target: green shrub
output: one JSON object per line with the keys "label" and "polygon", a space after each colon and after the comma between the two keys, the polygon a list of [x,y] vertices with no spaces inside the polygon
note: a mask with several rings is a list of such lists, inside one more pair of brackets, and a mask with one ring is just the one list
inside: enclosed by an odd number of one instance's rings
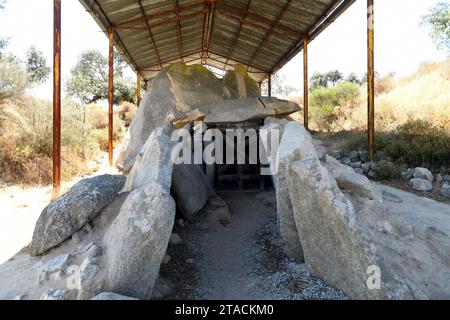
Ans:
{"label": "green shrub", "polygon": [[439,128],[428,122],[423,120],[410,120],[404,124],[400,126],[391,134],[381,136],[378,142],[379,148],[384,151],[386,156],[394,160],[399,163],[404,163],[410,167],[423,166],[439,169],[450,165],[450,135],[446,132],[445,128]]}
{"label": "green shrub", "polygon": [[374,169],[374,171],[376,175],[376,179],[381,180],[393,180],[400,179],[401,177],[401,172],[405,170],[406,170],[406,168],[402,166],[396,164],[392,162],[383,160],[384,161],[379,161]]}
{"label": "green shrub", "polygon": [[316,122],[320,129],[330,130],[332,123],[336,120],[334,112],[336,107],[350,107],[356,104],[358,100],[360,92],[359,86],[357,84],[348,82],[338,83],[335,87],[320,87],[312,91],[310,95],[310,100],[311,118]]}

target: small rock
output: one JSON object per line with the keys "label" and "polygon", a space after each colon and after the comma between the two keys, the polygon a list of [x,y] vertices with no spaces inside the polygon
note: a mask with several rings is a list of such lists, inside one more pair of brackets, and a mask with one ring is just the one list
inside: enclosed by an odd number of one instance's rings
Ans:
{"label": "small rock", "polygon": [[413,178],[414,173],[414,169],[409,169],[405,172],[402,172],[401,174],[404,180],[408,182]]}
{"label": "small rock", "polygon": [[99,294],[90,300],[107,301],[109,300],[114,301],[112,300],[121,301],[134,300],[138,300],[138,299],[122,295],[110,292],[104,292]]}
{"label": "small rock", "polygon": [[430,191],[434,188],[433,187],[430,181],[428,180],[418,178],[414,178],[410,180],[409,184],[414,190],[419,191]]}
{"label": "small rock", "polygon": [[425,168],[418,167],[414,169],[413,177],[418,179],[422,179],[430,181],[428,182],[433,182],[434,178],[433,174],[429,170]]}
{"label": "small rock", "polygon": [[367,164],[363,164],[361,165],[361,169],[362,169],[364,174],[368,174],[370,170],[370,166]]}
{"label": "small rock", "polygon": [[184,261],[188,264],[194,264],[195,260],[194,262],[194,259],[190,258],[191,259],[187,259]]}
{"label": "small rock", "polygon": [[171,259],[170,255],[166,254],[163,259],[162,262],[163,265],[168,265],[166,264],[170,263]]}
{"label": "small rock", "polygon": [[356,162],[352,162],[350,165],[350,167],[355,168],[361,168],[362,162],[360,161]]}
{"label": "small rock", "polygon": [[18,295],[20,296],[16,296],[13,300],[16,300],[21,301],[25,300],[26,296],[27,295]]}
{"label": "small rock", "polygon": [[54,288],[52,288],[50,289],[41,295],[40,300],[64,300],[65,291],[63,290],[58,289]]}
{"label": "small rock", "polygon": [[441,174],[436,174],[434,178],[436,183],[440,184],[441,183],[443,182],[443,178]]}
{"label": "small rock", "polygon": [[449,198],[450,200],[450,183],[444,183],[441,189],[440,194],[442,196],[446,198]]}
{"label": "small rock", "polygon": [[356,168],[354,169],[355,173],[362,175],[364,175],[364,170],[361,168]]}
{"label": "small rock", "polygon": [[101,292],[101,284],[98,283],[102,280],[96,275],[99,271],[99,266],[95,265],[92,259],[88,258],[83,260],[80,269],[80,279],[79,283],[80,287],[78,293],[78,300],[85,300],[90,298],[94,296],[99,292]]}
{"label": "small rock", "polygon": [[185,228],[185,224],[183,219],[179,219],[178,218],[177,223],[178,226],[183,228],[184,226]]}
{"label": "small rock", "polygon": [[94,244],[86,251],[86,252],[84,256],[86,257],[84,258],[88,258],[92,259],[97,257],[102,254],[102,248]]}
{"label": "small rock", "polygon": [[383,226],[384,229],[387,233],[392,234],[393,234],[393,230],[394,232],[392,225],[388,222],[390,221],[386,221]]}
{"label": "small rock", "polygon": [[375,171],[377,168],[377,163],[373,161],[371,161],[367,163],[369,166],[370,170]]}
{"label": "small rock", "polygon": [[342,152],[339,150],[331,150],[330,153],[330,155],[336,159],[340,160],[343,156]]}
{"label": "small rock", "polygon": [[360,155],[358,151],[353,151],[349,153],[349,157],[352,162],[356,162],[360,160]]}
{"label": "small rock", "polygon": [[366,151],[361,151],[359,152],[360,160],[363,162],[368,162],[369,160],[368,156],[368,152]]}
{"label": "small rock", "polygon": [[450,175],[446,175],[442,177],[443,179],[443,181],[448,182],[450,182]]}
{"label": "small rock", "polygon": [[348,166],[349,165],[350,165],[352,161],[351,162],[350,158],[346,157],[341,159],[341,163]]}
{"label": "small rock", "polygon": [[55,273],[59,272],[64,273],[69,264],[71,259],[71,255],[67,254],[63,254],[65,255],[60,255],[53,258],[38,267],[38,283],[40,284],[47,280],[48,276]]}
{"label": "small rock", "polygon": [[179,245],[183,243],[181,242],[183,242],[181,238],[177,233],[173,233],[170,237],[169,243],[172,245]]}

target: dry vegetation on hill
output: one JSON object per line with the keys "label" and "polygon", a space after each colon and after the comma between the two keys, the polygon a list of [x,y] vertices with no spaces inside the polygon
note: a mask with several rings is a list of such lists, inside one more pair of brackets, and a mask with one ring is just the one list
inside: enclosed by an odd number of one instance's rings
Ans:
{"label": "dry vegetation on hill", "polygon": [[[52,106],[50,101],[38,100],[25,95],[6,100],[0,107],[0,177],[3,182],[30,185],[51,183],[52,175]],[[93,105],[89,105],[84,108],[76,105],[68,101],[64,101],[62,112],[62,173],[63,179],[69,179],[78,174],[92,173],[97,167],[93,161],[99,157],[101,151],[106,151],[108,143],[107,109]],[[120,142],[124,136],[125,130],[124,121],[130,123],[128,116],[132,116],[135,106],[130,104],[126,104],[117,109],[114,118],[114,136],[115,142]]]}
{"label": "dry vegetation on hill", "polygon": [[[376,80],[376,133],[377,149],[384,152],[387,158],[400,164],[412,167],[422,165],[430,167],[437,171],[441,170],[450,172],[450,59],[444,62],[423,64],[414,75],[404,78],[384,77]],[[322,104],[315,104],[315,91],[311,93],[310,121],[312,129],[319,132],[322,137],[328,139],[332,142],[331,147],[336,149],[365,150],[367,141],[366,134],[367,118],[366,85],[362,85],[359,89],[360,93],[357,100],[348,99],[343,101],[342,105],[337,105],[327,108],[328,112],[317,112],[318,107],[324,109]],[[335,95],[339,95],[339,88],[326,88]],[[294,118],[302,123],[302,117],[299,113]],[[303,103],[301,98],[293,98],[297,102]]]}

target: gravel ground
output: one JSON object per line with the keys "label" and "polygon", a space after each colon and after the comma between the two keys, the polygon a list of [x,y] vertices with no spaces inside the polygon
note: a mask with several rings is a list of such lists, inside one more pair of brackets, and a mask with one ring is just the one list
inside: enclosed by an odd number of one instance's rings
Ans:
{"label": "gravel ground", "polygon": [[182,227],[177,224],[175,231],[184,240],[180,246],[169,246],[168,254],[173,259],[161,268],[161,276],[169,281],[173,290],[170,295],[165,295],[165,299],[212,300],[288,300],[347,299],[344,294],[309,274],[305,265],[296,263],[287,256],[282,249],[277,224],[275,198],[274,192],[222,195],[229,207],[232,215],[232,223],[224,227],[206,229],[201,221],[207,215],[205,210],[199,220]]}

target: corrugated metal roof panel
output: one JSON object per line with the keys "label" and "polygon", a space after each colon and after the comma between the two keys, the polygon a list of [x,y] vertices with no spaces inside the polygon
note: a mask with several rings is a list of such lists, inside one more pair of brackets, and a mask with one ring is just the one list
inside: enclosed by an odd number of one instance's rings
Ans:
{"label": "corrugated metal roof panel", "polygon": [[228,70],[238,63],[246,65],[255,81],[262,81],[270,73],[277,71],[302,49],[303,36],[308,35],[312,40],[356,0],[176,0],[79,0],[106,33],[111,27],[115,32],[115,40],[116,48],[133,69],[142,73],[145,79],[150,80],[155,76],[160,68],[175,62],[184,61],[190,64],[203,63],[222,70]]}

